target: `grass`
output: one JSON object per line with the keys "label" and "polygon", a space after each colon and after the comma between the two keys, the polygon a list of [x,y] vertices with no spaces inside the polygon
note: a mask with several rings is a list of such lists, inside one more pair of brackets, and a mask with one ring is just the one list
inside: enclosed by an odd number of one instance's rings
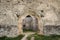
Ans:
{"label": "grass", "polygon": [[33,37],[36,39],[34,40],[60,40],[60,35],[53,35],[47,36],[35,34],[32,35],[28,37],[27,36],[28,40],[32,39],[30,38]]}
{"label": "grass", "polygon": [[31,29],[23,29],[23,32],[37,32]]}
{"label": "grass", "polygon": [[21,38],[25,35],[19,35],[19,36],[12,38],[13,37],[9,37],[3,36],[5,37],[0,37],[0,40],[21,40]]}

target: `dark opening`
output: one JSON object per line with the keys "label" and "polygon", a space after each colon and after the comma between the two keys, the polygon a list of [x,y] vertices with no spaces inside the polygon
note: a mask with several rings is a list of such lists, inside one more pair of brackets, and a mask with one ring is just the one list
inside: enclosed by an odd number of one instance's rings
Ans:
{"label": "dark opening", "polygon": [[32,17],[29,15],[27,16],[25,17]]}
{"label": "dark opening", "polygon": [[44,12],[42,9],[41,12]]}
{"label": "dark opening", "polygon": [[25,27],[25,25],[22,26]]}
{"label": "dark opening", "polygon": [[18,16],[20,15],[16,14],[17,17],[20,17]]}

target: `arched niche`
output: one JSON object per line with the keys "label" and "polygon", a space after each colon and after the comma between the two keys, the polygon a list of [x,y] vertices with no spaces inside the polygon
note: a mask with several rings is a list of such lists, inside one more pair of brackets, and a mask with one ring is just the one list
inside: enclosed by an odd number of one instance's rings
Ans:
{"label": "arched niche", "polygon": [[36,13],[31,11],[32,12],[25,12],[23,15],[19,16],[18,25],[18,29],[20,34],[24,33],[23,32],[22,26],[23,28],[22,23],[24,18],[25,20],[26,16],[30,15],[34,20],[34,17],[37,18],[38,22],[38,32],[39,34],[43,34],[43,24],[41,18],[41,16],[37,14]]}

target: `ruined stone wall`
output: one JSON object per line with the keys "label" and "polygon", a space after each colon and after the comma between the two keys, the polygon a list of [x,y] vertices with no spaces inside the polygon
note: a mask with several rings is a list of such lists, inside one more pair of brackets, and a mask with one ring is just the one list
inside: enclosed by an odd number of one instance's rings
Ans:
{"label": "ruined stone wall", "polygon": [[56,35],[60,35],[60,25],[45,25],[44,28],[44,34],[46,35],[50,35],[48,34],[53,35],[54,33],[54,35],[58,34]]}
{"label": "ruined stone wall", "polygon": [[[41,20],[42,20],[43,26],[45,26],[45,25],[55,25],[55,26],[53,26],[53,28],[54,30],[52,30],[51,32],[54,32],[54,34],[59,34],[60,33],[58,29],[60,29],[58,26],[57,29],[55,29],[55,27],[56,25],[60,25],[60,0],[0,0],[0,25],[2,25],[4,27],[0,28],[0,33],[1,35],[8,35],[8,36],[17,35],[19,33],[15,34],[15,31],[18,32],[18,27],[17,27],[17,24],[18,24],[18,19],[19,19],[19,16],[23,15],[26,10],[30,10],[36,12],[38,15],[41,15]],[[46,31],[50,29],[47,29],[47,27],[44,27],[44,31],[45,33],[50,34],[48,32],[45,32]],[[9,25],[16,25],[16,26],[11,26],[10,29],[9,29]],[[48,28],[52,29],[52,27],[48,26]],[[7,25],[7,27],[4,26],[3,25]],[[56,31],[56,33],[55,33],[55,30],[58,30],[58,31]],[[7,30],[9,29],[10,31]],[[5,28],[7,29],[5,30]],[[6,33],[6,34],[3,34]],[[3,31],[1,32],[1,31]],[[0,26],[1,27],[1,26]],[[8,28],[7,28],[8,27]],[[47,30],[46,30],[47,29]],[[7,32],[6,31],[7,31]]]}
{"label": "ruined stone wall", "polygon": [[0,37],[2,36],[13,37],[17,37],[15,36],[19,35],[18,29],[16,25],[0,25]]}

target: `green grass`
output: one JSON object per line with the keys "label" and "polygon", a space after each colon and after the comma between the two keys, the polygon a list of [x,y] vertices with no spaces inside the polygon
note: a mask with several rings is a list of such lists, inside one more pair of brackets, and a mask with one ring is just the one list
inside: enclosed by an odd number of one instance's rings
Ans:
{"label": "green grass", "polygon": [[37,32],[31,29],[23,29],[23,32]]}
{"label": "green grass", "polygon": [[25,35],[19,35],[19,36],[12,38],[13,37],[9,37],[3,36],[5,37],[0,37],[0,40],[21,40],[21,38]]}
{"label": "green grass", "polygon": [[28,40],[32,39],[30,38],[33,37],[36,39],[34,40],[60,40],[60,35],[53,35],[47,36],[35,34],[32,35],[28,37],[27,36]]}

